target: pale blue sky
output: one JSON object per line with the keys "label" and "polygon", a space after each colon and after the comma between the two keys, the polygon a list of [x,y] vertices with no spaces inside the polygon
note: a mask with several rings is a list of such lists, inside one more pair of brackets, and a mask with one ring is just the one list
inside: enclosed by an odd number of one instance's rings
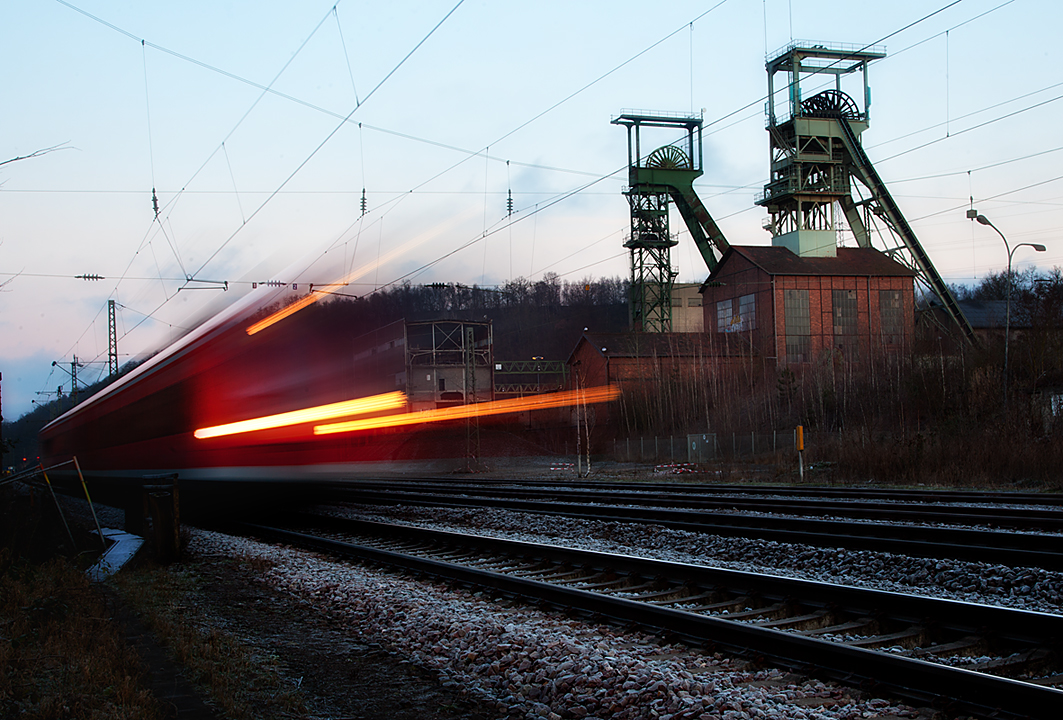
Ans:
{"label": "pale blue sky", "polygon": [[[1062,6],[1048,0],[896,1],[733,0],[702,2],[464,2],[417,48],[458,1],[299,3],[251,1],[166,3],[30,0],[0,4],[0,54],[5,112],[0,117],[0,161],[66,142],[70,149],[0,167],[0,353],[5,418],[15,419],[41,391],[70,383],[50,362],[106,361],[106,302],[117,299],[122,360],[157,347],[217,304],[252,291],[250,281],[329,282],[344,268],[362,270],[351,291],[359,295],[472,243],[411,280],[499,284],[514,275],[626,276],[625,132],[609,123],[623,108],[705,112],[705,174],[694,186],[733,244],[769,244],[754,197],[768,177],[768,136],[764,130],[765,56],[794,39],[861,44],[884,41],[888,56],[870,67],[874,106],[863,144],[943,276],[965,283],[1007,264],[999,236],[963,218],[969,195],[1012,241],[1045,243],[1048,253],[1016,252],[1017,264],[1063,265],[1059,119],[1063,110]],[[672,254],[683,281],[701,281],[707,270],[676,217],[681,243]],[[230,282],[230,291],[180,290],[186,275]],[[506,191],[513,190],[516,224],[483,237],[504,225]],[[150,195],[155,186],[162,210],[156,224]],[[72,278],[88,272],[107,277],[96,283]],[[86,367],[83,375],[94,379],[106,364]],[[369,213],[361,217],[359,201],[365,187]]]}

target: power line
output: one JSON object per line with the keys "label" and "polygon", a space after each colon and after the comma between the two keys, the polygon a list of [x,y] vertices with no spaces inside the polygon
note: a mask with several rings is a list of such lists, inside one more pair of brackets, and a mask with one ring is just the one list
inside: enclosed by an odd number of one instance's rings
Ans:
{"label": "power line", "polygon": [[273,198],[279,190],[283,188],[332,138],[349,120],[359,108],[375,94],[443,24],[462,4],[465,0],[459,0],[456,4],[377,84],[361,102],[357,103],[351,111],[283,181],[277,189],[257,208],[253,211],[246,221],[237,228],[207,259],[191,277],[198,275]]}
{"label": "power line", "polygon": [[1057,96],[1030,106],[1025,107],[1008,114],[991,119],[984,122],[958,131],[952,132],[948,135],[930,141],[879,160],[877,162],[882,163],[921,149],[928,147],[942,141],[951,139],[957,136],[998,122],[1063,99],[1063,95]]}
{"label": "power line", "polygon": [[[455,6],[425,35],[373,89],[366,97],[357,103],[355,107],[342,121],[303,161],[263,202],[222,244],[208,258],[194,274],[188,275],[183,279],[186,287],[188,282],[196,280],[194,279],[240,231],[260,211],[273,199],[276,195],[336,133],[364,103],[384,85],[402,66],[442,25],[465,1],[459,0]],[[137,38],[132,34],[63,0],[56,1],[132,39],[141,41],[142,47],[149,45],[156,49],[197,65],[201,66],[237,80],[258,87],[264,91],[255,101],[226,138],[230,137],[266,93],[272,91],[270,87],[262,86],[230,73],[152,43],[141,38]],[[292,57],[285,65],[271,83],[276,81],[322,25],[332,12],[330,9]],[[155,310],[127,331],[123,338],[146,321],[148,317],[152,317],[177,294],[165,298]],[[206,165],[210,158],[193,174],[193,179]],[[138,255],[147,238],[145,237],[134,256]],[[288,99],[299,102],[296,98],[285,95]],[[217,149],[209,156],[212,157],[217,153]],[[131,259],[129,267],[133,263]]]}

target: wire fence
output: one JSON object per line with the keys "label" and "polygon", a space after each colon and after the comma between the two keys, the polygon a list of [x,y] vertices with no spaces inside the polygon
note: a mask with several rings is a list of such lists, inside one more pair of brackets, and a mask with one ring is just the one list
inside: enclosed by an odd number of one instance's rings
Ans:
{"label": "wire fence", "polygon": [[614,440],[613,454],[616,460],[624,462],[653,462],[696,463],[718,461],[784,451],[796,451],[796,429],[787,429],[765,433],[747,432],[689,434],[684,436],[638,436]]}

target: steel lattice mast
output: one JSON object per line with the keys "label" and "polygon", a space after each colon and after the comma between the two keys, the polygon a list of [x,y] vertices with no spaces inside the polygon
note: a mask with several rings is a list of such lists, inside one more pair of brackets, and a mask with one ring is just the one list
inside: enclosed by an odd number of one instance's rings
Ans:
{"label": "steel lattice mast", "polygon": [[[667,332],[671,330],[671,295],[676,273],[671,264],[670,251],[677,243],[669,229],[669,202],[674,201],[708,268],[712,270],[717,265],[717,253],[722,254],[729,246],[724,236],[694,191],[692,182],[702,175],[702,118],[684,114],[655,114],[627,111],[612,120],[612,124],[624,125],[628,131],[629,186],[625,194],[629,202],[631,218],[630,236],[624,245],[631,252],[631,283],[630,318],[633,329],[649,332]],[[659,128],[685,132],[680,140],[642,155],[642,128]]]}
{"label": "steel lattice mast", "polygon": [[116,308],[115,301],[112,299],[108,301],[108,377],[115,377],[118,373],[117,337],[116,324]]}

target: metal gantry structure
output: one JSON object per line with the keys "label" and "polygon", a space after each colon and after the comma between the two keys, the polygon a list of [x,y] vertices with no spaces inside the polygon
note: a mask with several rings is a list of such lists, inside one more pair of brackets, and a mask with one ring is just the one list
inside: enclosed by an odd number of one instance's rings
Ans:
{"label": "metal gantry structure", "polygon": [[[670,251],[677,243],[669,228],[669,204],[674,201],[710,272],[717,265],[717,253],[722,254],[730,245],[694,191],[692,182],[702,175],[702,117],[688,114],[625,111],[611,122],[628,130],[628,187],[625,193],[629,203],[631,224],[630,235],[624,246],[630,250],[631,272],[630,320],[633,329],[648,332],[669,332],[671,328],[671,294],[677,273],[671,264]],[[642,154],[642,133],[645,128],[661,128],[676,134],[683,133],[680,139]]]}
{"label": "metal gantry structure", "polygon": [[[875,238],[884,246],[878,249],[915,272],[917,280],[934,295],[968,341],[975,342],[972,328],[862,147],[859,136],[868,126],[871,95],[867,75],[869,62],[885,57],[884,47],[813,44],[797,40],[767,59],[766,66],[768,76],[767,129],[770,135],[771,159],[770,181],[754,202],[767,210],[774,245],[787,247],[801,256],[833,255],[838,241],[839,208],[859,246],[871,248]],[[841,89],[845,76],[859,77],[863,84],[860,102]],[[788,75],[782,113],[776,109],[775,77],[779,72]],[[801,85],[828,80],[833,77],[833,85],[804,98]]]}
{"label": "metal gantry structure", "polygon": [[115,300],[109,298],[108,303],[108,377],[117,377],[118,371],[117,337],[116,324],[116,307]]}

